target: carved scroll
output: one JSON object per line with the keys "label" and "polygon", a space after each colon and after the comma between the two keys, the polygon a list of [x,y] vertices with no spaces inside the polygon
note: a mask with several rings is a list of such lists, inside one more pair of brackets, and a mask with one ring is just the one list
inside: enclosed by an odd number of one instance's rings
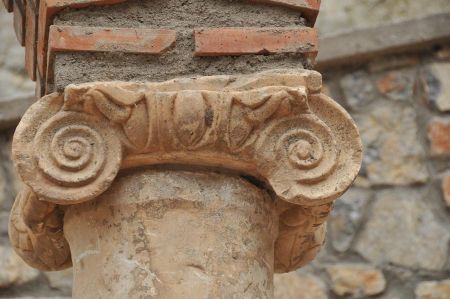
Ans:
{"label": "carved scroll", "polygon": [[[288,211],[281,211],[282,229],[277,247],[286,256],[285,249],[288,243],[294,253],[303,247],[304,256],[296,256],[294,260],[278,259],[279,269],[292,269],[312,258],[323,240],[325,215],[329,212],[332,201],[345,192],[357,175],[361,161],[361,145],[358,132],[349,115],[331,99],[320,93],[321,77],[315,71],[270,71],[248,76],[220,76],[191,79],[181,79],[160,83],[125,83],[121,82],[91,83],[67,87],[64,94],[54,94],[44,97],[30,108],[17,129],[13,144],[14,162],[22,179],[39,199],[53,204],[68,205],[92,200],[108,189],[120,169],[144,165],[177,164],[207,166],[223,168],[254,177],[272,189],[277,198],[290,203]],[[314,223],[306,228],[286,221],[295,210],[298,217]]]}

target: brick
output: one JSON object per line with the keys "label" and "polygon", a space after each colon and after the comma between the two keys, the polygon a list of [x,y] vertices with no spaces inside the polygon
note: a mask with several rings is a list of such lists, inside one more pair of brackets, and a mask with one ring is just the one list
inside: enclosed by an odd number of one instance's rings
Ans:
{"label": "brick", "polygon": [[8,12],[12,12],[13,10],[13,0],[3,0],[4,5],[6,9]]}
{"label": "brick", "polygon": [[173,47],[176,41],[176,30],[160,29],[126,28],[112,28],[94,27],[72,26],[62,26],[52,25],[50,28],[48,44],[49,50],[49,59],[47,71],[47,81],[51,82],[53,78],[53,60],[55,52],[114,52],[137,53],[156,55],[163,53]]}
{"label": "brick", "polygon": [[450,119],[435,118],[429,123],[428,130],[428,136],[430,143],[430,152],[433,157],[450,156]]}
{"label": "brick", "polygon": [[195,56],[235,56],[249,54],[261,54],[265,55],[269,54],[286,53],[303,53],[313,57],[317,56],[318,48],[318,35],[316,30],[312,28],[206,28],[195,30]]}
{"label": "brick", "polygon": [[26,45],[25,44],[25,7],[26,3],[25,0],[14,0],[13,3],[13,11],[14,15],[13,20],[14,27],[17,39],[22,46]]}
{"label": "brick", "polygon": [[48,43],[50,52],[68,51],[75,52],[79,51],[88,52],[124,52],[131,53],[160,54],[168,50],[175,44],[176,38],[176,31],[165,29],[122,28],[85,27],[81,26],[63,26],[51,25]]}
{"label": "brick", "polygon": [[[38,29],[37,52],[37,62],[39,71],[44,76],[47,72],[47,45],[49,29],[50,25],[52,25],[54,17],[58,12],[65,8],[78,8],[87,7],[93,5],[109,5],[124,2],[127,0],[41,0],[39,6],[39,20]],[[46,81],[46,78],[42,77],[42,81]]]}
{"label": "brick", "polygon": [[442,180],[442,184],[441,184],[443,196],[448,207],[450,207],[450,174],[446,174]]}
{"label": "brick", "polygon": [[34,81],[36,80],[36,52],[37,30],[37,25],[38,19],[36,3],[32,0],[28,0],[26,8],[26,20],[25,43],[25,66],[28,74],[30,78]]}
{"label": "brick", "polygon": [[304,17],[310,22],[313,27],[315,23],[319,12],[321,0],[250,0],[248,1],[259,3],[264,3],[273,5],[277,5],[286,6],[301,12]]}

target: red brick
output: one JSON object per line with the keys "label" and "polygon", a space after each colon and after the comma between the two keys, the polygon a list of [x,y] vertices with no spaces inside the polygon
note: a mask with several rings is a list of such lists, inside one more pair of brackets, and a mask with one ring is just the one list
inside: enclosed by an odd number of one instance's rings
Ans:
{"label": "red brick", "polygon": [[37,30],[37,25],[38,19],[36,3],[32,0],[28,0],[26,8],[26,20],[25,43],[25,66],[30,78],[34,81],[36,80],[36,52]]}
{"label": "red brick", "polygon": [[170,49],[175,44],[176,38],[176,31],[167,29],[120,28],[87,27],[77,26],[62,26],[52,25],[50,28],[48,44],[49,52],[49,59],[47,71],[47,81],[51,82],[53,78],[53,61],[55,52],[115,52],[138,53],[154,55],[160,54]]}
{"label": "red brick", "polygon": [[450,120],[439,119],[435,119],[430,122],[428,129],[428,136],[430,143],[430,147],[431,155],[435,157],[446,156],[450,156]]}
{"label": "red brick", "polygon": [[65,51],[102,52],[124,52],[133,53],[160,54],[166,51],[172,47],[176,40],[176,31],[165,29],[120,28],[87,27],[77,26],[63,26],[51,25],[48,44],[50,52]]}
{"label": "red brick", "polygon": [[13,0],[3,0],[4,5],[6,9],[8,12],[12,12],[13,10]]}
{"label": "red brick", "polygon": [[449,174],[445,176],[442,181],[442,190],[444,198],[448,207],[450,207],[450,174]]}
{"label": "red brick", "polygon": [[25,0],[14,0],[13,3],[13,11],[14,15],[13,19],[14,27],[17,39],[22,46],[26,45],[25,44],[25,7],[26,3]]}
{"label": "red brick", "polygon": [[318,51],[318,35],[316,30],[312,28],[205,28],[205,29],[195,29],[195,52],[196,56],[226,56],[230,55],[235,56],[249,54],[262,54],[293,53],[303,53],[316,56]]}
{"label": "red brick", "polygon": [[248,1],[260,3],[265,3],[273,5],[277,5],[286,6],[301,12],[304,17],[310,22],[313,27],[315,23],[319,12],[321,0],[250,0]]}
{"label": "red brick", "polygon": [[[41,0],[39,7],[39,20],[38,29],[37,52],[37,62],[40,73],[44,75],[47,73],[47,45],[49,28],[53,21],[54,16],[60,11],[65,8],[71,7],[72,8],[78,8],[87,7],[93,5],[107,5],[121,3],[127,0]],[[41,79],[45,81],[45,77]]]}

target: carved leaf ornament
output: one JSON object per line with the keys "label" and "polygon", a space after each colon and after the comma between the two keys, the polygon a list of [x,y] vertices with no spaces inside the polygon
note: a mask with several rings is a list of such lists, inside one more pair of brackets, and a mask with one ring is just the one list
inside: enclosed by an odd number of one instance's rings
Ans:
{"label": "carved leaf ornament", "polygon": [[[68,86],[62,94],[55,93],[42,98],[27,111],[16,131],[13,144],[13,160],[22,179],[28,187],[19,197],[13,212],[11,230],[14,237],[25,233],[22,241],[12,240],[20,254],[33,266],[48,269],[58,269],[68,265],[64,258],[54,259],[45,266],[31,254],[36,231],[23,223],[24,214],[22,208],[31,197],[38,198],[48,206],[76,204],[94,199],[108,189],[120,170],[145,165],[178,164],[217,167],[254,177],[268,186],[280,200],[280,235],[276,245],[276,271],[289,271],[306,263],[314,257],[323,241],[325,229],[323,224],[331,208],[332,202],[349,188],[358,173],[362,157],[361,144],[358,131],[350,116],[336,103],[321,92],[321,76],[318,72],[301,70],[280,70],[245,76],[220,76],[180,79],[159,83],[99,82]],[[63,235],[58,235],[50,247],[61,256],[68,257]]]}

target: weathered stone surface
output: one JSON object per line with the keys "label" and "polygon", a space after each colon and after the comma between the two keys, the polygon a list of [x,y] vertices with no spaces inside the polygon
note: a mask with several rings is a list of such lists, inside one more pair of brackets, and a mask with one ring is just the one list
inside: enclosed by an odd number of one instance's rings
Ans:
{"label": "weathered stone surface", "polygon": [[64,230],[72,251],[74,271],[74,298],[174,298],[271,298],[273,293],[274,243],[278,231],[275,204],[265,192],[241,178],[228,175],[196,171],[136,169],[120,176],[109,190],[95,201],[68,207],[65,217]]}
{"label": "weathered stone surface", "polygon": [[440,223],[428,206],[424,202],[424,193],[418,190],[404,189],[379,191],[369,219],[356,243],[355,249],[364,257],[377,264],[392,263],[398,265],[415,269],[440,270],[444,267],[449,253],[449,244],[450,234],[446,226]]}
{"label": "weathered stone surface", "polygon": [[5,238],[6,240],[8,233],[8,228],[9,216],[9,212],[5,211],[0,211],[0,236]]}
{"label": "weathered stone surface", "polygon": [[355,115],[355,119],[359,126],[364,145],[365,154],[363,158],[363,167],[361,175],[367,178],[370,184],[375,185],[406,185],[426,182],[429,176],[425,162],[424,149],[417,137],[419,133],[418,127],[416,121],[416,114],[413,108],[393,103],[385,103],[373,106],[368,113]]}
{"label": "weathered stone surface", "polygon": [[415,76],[415,70],[401,70],[397,71],[392,71],[383,75],[378,78],[376,83],[379,93],[391,100],[400,101],[411,101],[413,96]]}
{"label": "weathered stone surface", "polygon": [[433,157],[441,157],[450,156],[450,118],[440,118],[436,117],[431,120],[428,125],[428,137],[430,144],[430,152]]}
{"label": "weathered stone surface", "polygon": [[450,62],[444,62],[440,63],[433,63],[429,65],[429,70],[424,76],[425,90],[428,101],[433,105],[440,111],[447,112],[445,111],[450,111],[450,82],[448,78],[450,78]]}
{"label": "weathered stone surface", "polygon": [[[10,239],[19,254],[31,265],[43,270],[61,270],[74,264],[75,298],[104,296],[122,298],[157,294],[163,298],[177,298],[185,291],[192,295],[205,294],[214,297],[248,293],[250,297],[271,297],[273,271],[288,272],[303,266],[314,259],[324,242],[326,229],[325,222],[331,210],[333,201],[351,185],[359,170],[362,155],[359,134],[352,120],[345,110],[321,92],[321,76],[313,70],[278,70],[253,75],[221,76],[177,79],[161,83],[99,82],[68,86],[63,94],[51,94],[41,99],[29,109],[16,131],[13,144],[13,157],[19,173],[27,186],[18,196],[11,214]],[[222,186],[232,186],[224,176],[214,181],[212,173],[205,177],[193,172],[171,179],[172,171],[162,171],[149,180],[144,172],[123,184],[118,170],[146,166],[157,167],[161,164],[208,166],[249,175],[267,183],[273,201],[268,214],[258,205],[269,200],[264,197],[253,199],[252,212],[239,221],[231,215],[225,219],[220,205],[236,198],[226,193],[250,195],[253,184],[238,190],[222,190]],[[153,239],[146,248],[128,245],[143,236],[141,227]],[[225,236],[245,238],[238,242],[238,248],[233,247]],[[159,211],[165,207],[172,216],[149,215],[153,210]],[[265,223],[261,233],[251,225],[254,221]],[[186,281],[178,289],[169,286],[180,281]],[[175,193],[170,193],[172,182],[178,181]],[[171,201],[184,203],[178,210]],[[205,190],[210,190],[211,196],[203,198]],[[214,215],[203,215],[207,207]],[[180,226],[189,230],[180,234]],[[213,208],[209,201],[216,197]],[[137,283],[139,287],[130,285],[130,281]],[[111,240],[117,241],[108,249]],[[121,262],[133,258],[135,262]]]}
{"label": "weathered stone surface", "polygon": [[[428,50],[431,46],[436,45],[439,41],[445,43],[450,33],[450,14],[448,11],[433,15],[428,16],[418,19],[408,20],[392,24],[388,24],[383,19],[383,25],[369,28],[363,28],[353,31],[348,31],[348,27],[336,27],[340,30],[345,29],[339,34],[329,36],[321,40],[321,49],[319,54],[317,67],[321,69],[326,67],[347,64],[355,64],[370,61],[377,57],[387,56],[389,54],[395,54],[404,53],[405,48],[412,49],[424,49]],[[375,7],[384,6],[374,2],[375,0],[362,1],[364,6],[371,2],[371,9],[365,9],[365,11],[373,15],[373,11]],[[341,0],[335,4],[343,7]],[[401,3],[393,1],[391,3]],[[336,11],[331,12],[336,15]],[[328,7],[325,3],[324,7]]]}
{"label": "weathered stone surface", "polygon": [[450,207],[450,174],[446,174],[442,180],[442,184],[441,185],[442,189],[442,193],[445,201],[448,207]]}
{"label": "weathered stone surface", "polygon": [[34,92],[33,94],[26,95],[4,99],[0,99],[0,129],[3,129],[11,127],[17,124],[22,116],[29,107],[35,100]]}
{"label": "weathered stone surface", "polygon": [[17,123],[24,112],[30,104],[30,94],[34,94],[34,85],[32,81],[28,79],[25,73],[23,65],[24,51],[18,43],[13,30],[12,31],[13,16],[6,13],[2,6],[0,9],[0,35],[0,130],[11,126]]}
{"label": "weathered stone surface", "polygon": [[325,284],[322,280],[315,276],[311,274],[301,274],[294,272],[290,272],[292,273],[280,274],[275,275],[274,279],[275,293],[274,298],[277,299],[327,299],[328,297]]}
{"label": "weathered stone surface", "polygon": [[441,281],[431,281],[423,282],[419,283],[415,291],[417,299],[450,299],[450,280],[445,280]]}
{"label": "weathered stone surface", "polygon": [[383,56],[372,60],[368,62],[368,68],[370,72],[375,73],[384,71],[389,70],[415,66],[420,63],[420,58],[416,55],[412,54],[400,55],[390,56]]}
{"label": "weathered stone surface", "polygon": [[362,71],[358,71],[346,75],[342,78],[340,84],[344,94],[346,101],[347,105],[353,110],[358,110],[363,108],[376,99],[376,93],[375,88],[367,72]]}
{"label": "weathered stone surface", "polygon": [[[330,0],[322,0],[321,8],[317,24],[323,34],[329,35],[338,33],[344,31],[353,31],[359,28],[378,28],[386,24],[397,23],[403,20],[411,19],[420,26],[420,17],[433,15],[444,11],[449,11],[448,0],[436,0],[432,2],[427,2],[427,6],[415,0],[379,2],[376,0],[342,0],[338,1]],[[387,47],[391,46],[390,39],[403,39],[407,36],[411,36],[415,35],[418,40],[423,40],[426,35],[420,36],[416,33],[424,31],[411,30],[411,27],[404,26],[401,35],[397,34],[390,30],[385,31],[385,35],[392,34],[384,39],[376,38],[370,35],[366,36],[366,40],[371,40],[373,44],[377,44],[381,47]],[[332,51],[334,47],[331,47],[327,50]],[[361,50],[358,47],[353,50]],[[436,29],[432,27],[430,30]]]}
{"label": "weathered stone surface", "polygon": [[0,245],[0,288],[5,288],[10,287],[14,285],[19,285],[30,281],[38,277],[39,272],[31,268],[25,264],[19,256],[15,254],[11,247],[4,246]]}
{"label": "weathered stone surface", "polygon": [[371,194],[370,191],[356,188],[352,188],[338,200],[336,201],[335,206],[331,214],[328,227],[331,235],[332,244],[335,249],[340,252],[347,251],[350,247],[354,237],[361,224],[365,213],[365,209],[369,202]]}
{"label": "weathered stone surface", "polygon": [[349,295],[359,298],[364,298],[368,296],[376,295],[382,293],[386,287],[386,281],[382,272],[379,270],[364,264],[338,264],[333,266],[327,267],[327,272],[331,280],[331,285],[333,292],[340,296]]}
{"label": "weathered stone surface", "polygon": [[49,286],[52,288],[60,290],[69,293],[72,288],[73,278],[73,270],[71,269],[66,269],[68,270],[53,272],[45,272],[44,274],[47,278],[49,282]]}

